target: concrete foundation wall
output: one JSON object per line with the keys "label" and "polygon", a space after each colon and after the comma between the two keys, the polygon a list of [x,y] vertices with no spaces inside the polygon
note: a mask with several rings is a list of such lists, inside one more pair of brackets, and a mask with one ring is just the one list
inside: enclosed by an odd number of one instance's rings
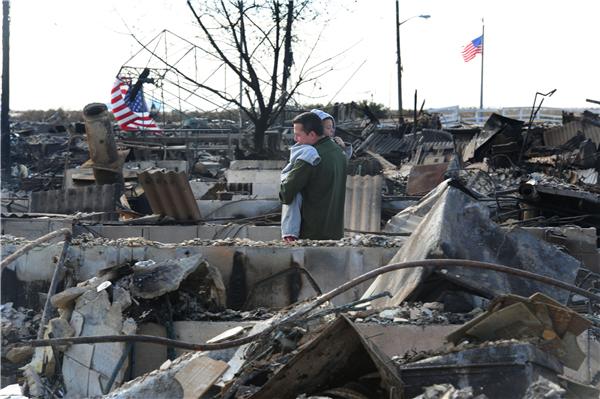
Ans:
{"label": "concrete foundation wall", "polygon": [[[396,252],[398,248],[362,247],[297,247],[275,246],[226,246],[140,245],[122,246],[94,244],[73,245],[69,248],[67,264],[77,270],[77,279],[81,281],[94,277],[99,270],[139,260],[153,260],[158,261],[181,258],[196,254],[202,254],[209,263],[219,269],[227,287],[230,277],[236,252],[246,258],[243,267],[246,277],[246,289],[249,296],[247,307],[282,307],[290,304],[294,295],[289,273],[271,280],[266,284],[256,285],[261,280],[292,267],[294,263],[307,269],[324,292],[328,291],[355,277],[368,271],[386,264]],[[62,243],[35,248],[8,266],[15,271],[19,281],[27,282],[51,279],[54,266],[62,248]],[[359,299],[371,282],[366,282],[335,298],[332,302],[340,304]],[[297,293],[300,299],[316,295],[314,290],[304,275],[300,274],[300,283]],[[2,246],[2,255],[6,256],[16,249],[15,245]]]}
{"label": "concrete foundation wall", "polygon": [[[279,226],[222,225],[172,225],[168,226],[148,225],[108,225],[104,224],[92,225],[84,225],[78,224],[73,227],[74,237],[86,233],[91,233],[98,237],[113,239],[135,237],[140,237],[153,241],[164,243],[176,243],[197,238],[204,239],[245,238],[255,241],[272,241],[281,239],[281,231]],[[14,218],[5,218],[1,220],[2,234],[33,240],[58,229],[66,227],[70,228],[72,223],[71,219],[36,219]]]}
{"label": "concrete foundation wall", "polygon": [[87,232],[91,232],[99,237],[113,239],[133,237],[142,237],[148,240],[164,243],[178,243],[196,238],[208,240],[230,238],[245,238],[255,241],[268,241],[279,240],[281,237],[281,230],[279,226],[255,226],[233,225],[196,225],[188,226],[184,225],[178,226],[122,226],[97,225],[93,226],[76,226],[75,231],[76,235]]}

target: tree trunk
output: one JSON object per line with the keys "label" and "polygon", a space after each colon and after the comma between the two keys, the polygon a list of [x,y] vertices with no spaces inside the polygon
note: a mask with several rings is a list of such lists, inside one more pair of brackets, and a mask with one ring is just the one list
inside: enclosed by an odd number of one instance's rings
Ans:
{"label": "tree trunk", "polygon": [[257,153],[261,153],[265,151],[264,144],[265,146],[265,133],[268,128],[266,121],[259,120],[255,122],[255,129],[253,137],[254,141],[255,150]]}

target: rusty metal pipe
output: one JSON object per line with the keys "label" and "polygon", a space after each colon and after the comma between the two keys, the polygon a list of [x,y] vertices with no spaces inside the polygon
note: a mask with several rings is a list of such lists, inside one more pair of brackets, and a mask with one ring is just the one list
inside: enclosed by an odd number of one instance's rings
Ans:
{"label": "rusty metal pipe", "polygon": [[485,262],[457,259],[428,259],[426,260],[414,261],[390,264],[373,270],[355,278],[347,282],[325,294],[317,298],[316,302],[313,304],[312,309],[357,285],[374,278],[381,274],[387,273],[392,271],[417,267],[432,267],[436,269],[451,267],[461,267],[490,270],[513,275],[524,278],[537,281],[573,292],[593,300],[600,302],[600,295],[595,294],[581,288],[550,277],[545,276],[523,270],[501,265]]}
{"label": "rusty metal pipe", "polygon": [[94,176],[97,184],[123,184],[122,167],[117,149],[115,138],[113,133],[108,111],[106,105],[101,103],[92,103],[85,106],[83,112],[90,157],[93,163]]}

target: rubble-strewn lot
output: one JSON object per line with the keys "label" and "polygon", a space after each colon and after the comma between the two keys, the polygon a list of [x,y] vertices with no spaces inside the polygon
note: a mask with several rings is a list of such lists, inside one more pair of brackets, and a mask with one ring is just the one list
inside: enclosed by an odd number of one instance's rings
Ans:
{"label": "rubble-strewn lot", "polygon": [[[17,125],[13,139],[18,155],[12,179],[2,186],[2,397],[79,398],[414,398],[598,398],[600,391],[600,190],[600,116],[588,111],[581,114],[564,113],[562,125],[531,125],[493,113],[484,126],[442,126],[436,116],[423,114],[415,122],[393,127],[374,121],[339,120],[339,136],[352,143],[355,151],[349,169],[354,177],[346,192],[346,237],[337,241],[299,240],[291,243],[279,240],[279,160],[228,162],[223,151],[177,153],[165,160],[166,147],[138,148],[125,141],[105,140],[106,146],[93,149],[95,135],[111,138],[113,131],[77,130],[35,130],[36,125]],[[115,159],[102,165],[97,155],[103,151]],[[65,227],[47,239],[37,238]]]}

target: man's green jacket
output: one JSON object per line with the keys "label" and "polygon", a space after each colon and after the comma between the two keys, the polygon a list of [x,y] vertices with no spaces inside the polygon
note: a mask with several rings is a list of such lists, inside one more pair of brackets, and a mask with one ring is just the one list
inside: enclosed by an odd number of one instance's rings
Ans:
{"label": "man's green jacket", "polygon": [[301,160],[296,161],[285,181],[281,183],[280,196],[282,203],[287,204],[291,203],[295,196],[299,191],[303,197],[301,211],[301,225],[300,238],[321,240],[342,238],[344,233],[344,216],[347,164],[346,157],[340,147],[328,137],[322,137],[314,146],[322,160],[315,167]]}

